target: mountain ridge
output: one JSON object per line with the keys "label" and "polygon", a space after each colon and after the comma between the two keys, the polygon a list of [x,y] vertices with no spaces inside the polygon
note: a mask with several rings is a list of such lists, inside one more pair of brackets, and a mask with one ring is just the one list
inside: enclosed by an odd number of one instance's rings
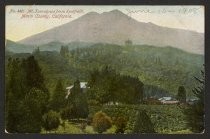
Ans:
{"label": "mountain ridge", "polygon": [[80,41],[96,43],[102,42],[103,43],[109,43],[122,45],[128,39],[132,40],[133,44],[145,44],[159,46],[167,46],[169,45],[187,51],[195,53],[204,54],[204,33],[199,33],[192,31],[187,30],[164,27],[157,25],[153,23],[148,23],[140,22],[130,17],[118,10],[114,10],[109,12],[104,12],[100,14],[95,12],[91,12],[84,15],[72,21],[57,27],[48,30],[31,36],[17,42],[23,44],[37,45],[51,42],[52,41],[59,41],[63,43],[68,43],[74,41]]}

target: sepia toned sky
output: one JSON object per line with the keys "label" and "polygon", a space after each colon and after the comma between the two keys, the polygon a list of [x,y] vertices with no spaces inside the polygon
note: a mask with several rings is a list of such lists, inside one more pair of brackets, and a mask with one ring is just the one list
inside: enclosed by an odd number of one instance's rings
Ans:
{"label": "sepia toned sky", "polygon": [[[61,25],[72,21],[89,12],[95,12],[99,13],[108,12],[117,9],[130,16],[138,21],[143,22],[151,22],[158,25],[173,28],[177,28],[189,30],[204,33],[204,6],[47,6],[29,5],[27,6],[7,6],[5,10],[6,10],[6,39],[14,41],[18,41],[25,38],[30,36]],[[57,18],[62,15],[67,17],[64,18]],[[31,15],[29,16],[23,18],[23,15]],[[49,11],[53,11],[56,13],[49,13]],[[27,12],[30,11],[30,13]]]}

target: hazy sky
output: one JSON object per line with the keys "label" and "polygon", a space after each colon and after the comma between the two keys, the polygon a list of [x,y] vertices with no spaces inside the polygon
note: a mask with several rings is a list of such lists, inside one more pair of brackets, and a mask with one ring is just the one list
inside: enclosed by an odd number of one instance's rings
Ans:
{"label": "hazy sky", "polygon": [[[204,33],[204,6],[43,6],[31,5],[29,6],[6,6],[6,39],[11,39],[9,40],[17,41],[27,37],[66,23],[71,21],[87,13],[92,11],[100,13],[107,12],[112,10],[117,9],[130,16],[138,21],[143,22],[151,22],[158,25],[163,26],[174,28],[178,28],[196,31]],[[57,18],[61,16],[63,18]]]}

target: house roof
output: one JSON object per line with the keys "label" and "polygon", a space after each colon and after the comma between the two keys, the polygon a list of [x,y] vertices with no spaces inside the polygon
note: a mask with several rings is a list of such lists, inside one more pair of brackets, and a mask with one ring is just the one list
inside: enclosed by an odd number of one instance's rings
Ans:
{"label": "house roof", "polygon": [[167,101],[172,100],[172,97],[161,97],[163,98],[159,98],[158,100],[163,101]]}
{"label": "house roof", "polygon": [[[80,82],[80,88],[87,88],[87,85],[86,87],[87,83],[88,82]],[[73,88],[74,85],[72,85],[68,87],[66,87],[67,90],[71,90],[69,89]]]}
{"label": "house roof", "polygon": [[65,88],[68,90],[74,87],[73,86],[73,85],[70,86]]}
{"label": "house roof", "polygon": [[87,85],[86,87],[87,83],[88,82],[80,82],[80,88],[87,88]]}
{"label": "house roof", "polygon": [[[72,86],[66,87],[67,92],[66,99],[67,99],[71,92],[70,90],[74,87],[74,85],[70,85]],[[86,84],[87,86],[87,82],[80,82],[80,88],[84,88],[83,89],[87,88]]]}

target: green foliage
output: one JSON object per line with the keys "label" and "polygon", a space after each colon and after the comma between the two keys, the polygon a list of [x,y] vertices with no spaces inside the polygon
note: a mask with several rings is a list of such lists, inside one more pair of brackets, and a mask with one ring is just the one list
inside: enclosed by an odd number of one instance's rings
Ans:
{"label": "green foliage", "polygon": [[[154,125],[155,131],[159,133],[170,133],[176,131],[184,131],[191,127],[195,127],[192,132],[201,132],[203,128],[203,95],[198,95],[204,93],[204,89],[202,90],[202,79],[191,80],[193,76],[197,76],[204,61],[204,57],[200,55],[188,53],[171,47],[156,47],[144,45],[138,45],[122,46],[110,44],[97,44],[87,47],[76,43],[72,44],[68,44],[69,52],[65,58],[59,54],[60,47],[65,44],[53,42],[39,47],[41,51],[38,53],[34,53],[34,57],[27,58],[31,55],[27,53],[21,53],[17,54],[6,51],[6,72],[5,76],[6,80],[6,127],[7,131],[12,133],[17,132],[40,132],[40,115],[46,112],[49,95],[47,88],[49,88],[50,92],[53,92],[59,78],[63,80],[63,87],[73,83],[77,78],[88,82],[92,87],[92,94],[88,92],[89,104],[95,104],[96,110],[89,109],[91,115],[98,111],[102,110],[111,117],[115,117],[124,116],[129,119],[126,128],[130,125],[134,126],[134,122],[129,121],[135,121],[135,115],[139,108],[133,105],[113,106],[101,106],[97,104],[111,101],[136,104],[141,96],[135,98],[137,90],[144,93],[145,97],[153,96],[157,97],[168,96],[173,96],[177,94],[177,86],[184,83],[187,97],[194,95],[190,90],[195,87],[194,92],[199,99],[198,103],[185,111],[190,115],[189,121],[195,121],[193,124],[186,126],[185,121],[181,108],[176,106],[150,105],[141,105],[140,107],[147,110],[147,113]],[[73,103],[69,97],[67,106],[64,110],[64,118],[71,119],[81,117],[88,114],[86,104],[88,105],[85,94],[80,92],[79,86],[71,90],[74,95],[72,97]],[[20,51],[28,52],[29,47],[13,43],[11,49]],[[137,88],[140,82],[145,83],[144,88]],[[27,95],[30,101],[34,102],[34,105],[25,99]],[[92,76],[89,77],[89,71],[94,71]],[[196,80],[201,83],[201,86],[196,87],[197,83]],[[30,53],[35,48],[30,47]],[[112,68],[105,69],[107,65]],[[126,129],[124,133],[130,133]],[[42,99],[38,101],[39,95]],[[52,49],[58,52],[51,52]],[[32,110],[37,114],[33,115]],[[30,122],[35,124],[30,126]],[[37,111],[38,107],[42,110]],[[21,61],[20,58],[26,58]],[[33,119],[30,121],[24,119]],[[131,95],[127,94],[131,91]],[[82,113],[77,111],[83,111]]]}
{"label": "green foliage", "polygon": [[194,95],[198,98],[198,101],[194,104],[185,109],[184,110],[184,114],[186,115],[187,123],[187,124],[191,129],[194,133],[200,133],[204,131],[204,104],[205,86],[205,75],[204,71],[201,71],[201,76],[200,78],[196,77],[195,78],[198,84],[197,85],[193,90]]}
{"label": "green foliage", "polygon": [[60,55],[64,57],[68,57],[69,53],[69,51],[68,46],[61,46],[60,53]]}
{"label": "green foliage", "polygon": [[112,123],[111,118],[109,117],[104,113],[100,111],[96,113],[93,118],[93,123],[92,123],[94,130],[98,132],[98,133],[102,133],[104,132],[111,127]]}
{"label": "green foliage", "polygon": [[65,108],[61,109],[61,116],[62,120],[69,120],[80,117],[77,112],[76,106],[75,108],[72,104],[68,104]]}
{"label": "green foliage", "polygon": [[19,60],[18,58],[14,59],[10,58],[8,62],[6,78],[6,130],[11,133],[17,133],[15,132],[24,133],[36,133],[41,131],[41,120],[42,114],[46,111],[49,97],[48,91],[45,86],[43,77],[41,73],[41,70],[37,62],[32,55],[26,59]]}
{"label": "green foliage", "polygon": [[38,133],[41,131],[42,117],[43,113],[46,111],[45,107],[47,103],[46,104],[47,97],[45,93],[41,90],[36,88],[32,88],[26,95],[23,101],[22,105],[20,105],[20,110],[22,114],[21,115],[19,118],[23,119],[20,121],[19,130],[18,132],[25,133]]}
{"label": "green foliage", "polygon": [[39,55],[40,54],[40,50],[38,46],[35,50],[34,48],[34,51],[31,53],[34,55]]}
{"label": "green foliage", "polygon": [[157,86],[151,85],[144,85],[143,88],[143,94],[144,98],[155,98],[157,99],[163,97],[168,97],[166,96],[170,97],[174,95],[170,94],[170,92],[164,89]]}
{"label": "green foliage", "polygon": [[57,112],[50,110],[49,112],[43,115],[42,120],[42,125],[46,131],[49,131],[54,130],[58,128],[60,124],[60,116]]}
{"label": "green foliage", "polygon": [[155,133],[154,127],[153,123],[152,123],[150,118],[147,114],[145,110],[139,110],[137,114],[133,130],[133,133]]}
{"label": "green foliage", "polygon": [[87,118],[89,112],[88,107],[86,92],[85,94],[80,87],[80,83],[78,79],[76,82],[75,80],[74,86],[70,91],[70,93],[68,97],[67,103],[68,110],[70,110],[70,114],[71,114],[70,118]]}
{"label": "green foliage", "polygon": [[126,126],[125,133],[132,133],[132,129],[133,129],[136,118],[136,113],[140,110],[144,109],[147,110],[147,113],[151,120],[154,125],[154,128],[157,133],[164,133],[179,131],[188,129],[188,125],[187,127],[186,122],[185,116],[182,112],[182,108],[176,105],[128,105],[115,105],[109,106],[103,105],[105,106],[90,106],[89,111],[90,109],[90,115],[94,114],[95,113],[100,110],[106,113],[108,116],[113,117],[124,117],[129,120],[128,121]]}
{"label": "green foliage", "polygon": [[127,119],[124,117],[120,116],[118,117],[113,119],[114,125],[116,126],[116,130],[115,133],[124,133],[127,123]]}
{"label": "green foliage", "polygon": [[186,91],[184,87],[185,86],[181,86],[178,88],[177,99],[178,100],[182,103],[185,103],[186,101]]}
{"label": "green foliage", "polygon": [[61,81],[62,80],[58,80],[54,91],[52,97],[51,102],[50,100],[50,105],[51,109],[57,111],[58,113],[58,111],[66,106],[66,98],[65,100],[66,94],[66,90],[65,90]]}
{"label": "green foliage", "polygon": [[31,56],[27,58],[25,67],[26,75],[27,84],[26,85],[30,88],[35,87],[40,89],[44,91],[47,91],[47,89],[44,83],[44,78],[41,72],[41,69],[39,65],[38,64],[37,60],[35,60],[34,56]]}
{"label": "green foliage", "polygon": [[[180,84],[184,84],[188,96],[192,96],[191,88],[196,86],[196,81],[191,79],[198,74],[204,62],[204,56],[202,55],[193,54],[171,47],[157,47],[145,45],[133,45],[128,47],[110,44],[95,44],[91,46],[91,44],[85,45],[81,43],[74,43],[68,44],[70,52],[69,56],[65,58],[59,54],[60,47],[65,44],[53,42],[44,46],[39,46],[40,50],[41,50],[39,55],[35,55],[36,59],[38,60],[46,80],[47,86],[52,92],[58,78],[64,80],[64,85],[71,84],[78,78],[81,80],[87,81],[89,72],[95,69],[103,69],[101,68],[107,65],[113,68],[119,73],[123,75],[134,77],[138,77],[144,84],[156,86],[165,90],[172,95],[177,95],[177,88]],[[6,52],[6,60],[8,56],[17,57],[25,57],[29,55],[25,53],[19,54],[15,54]],[[15,44],[11,45],[15,48]],[[7,43],[8,47],[11,44]],[[53,52],[54,50],[58,51],[58,52]],[[20,47],[22,50],[22,45]],[[18,48],[18,44],[16,44]],[[48,49],[44,48],[48,47]]]}
{"label": "green foliage", "polygon": [[137,78],[132,77],[128,76],[124,76],[116,73],[116,71],[111,68],[107,66],[100,71],[95,70],[95,71],[91,73],[90,78],[88,82],[89,89],[88,90],[88,97],[90,101],[95,100],[100,103],[103,104],[110,102],[114,102],[129,103],[133,104],[142,102],[143,96],[143,83]]}

